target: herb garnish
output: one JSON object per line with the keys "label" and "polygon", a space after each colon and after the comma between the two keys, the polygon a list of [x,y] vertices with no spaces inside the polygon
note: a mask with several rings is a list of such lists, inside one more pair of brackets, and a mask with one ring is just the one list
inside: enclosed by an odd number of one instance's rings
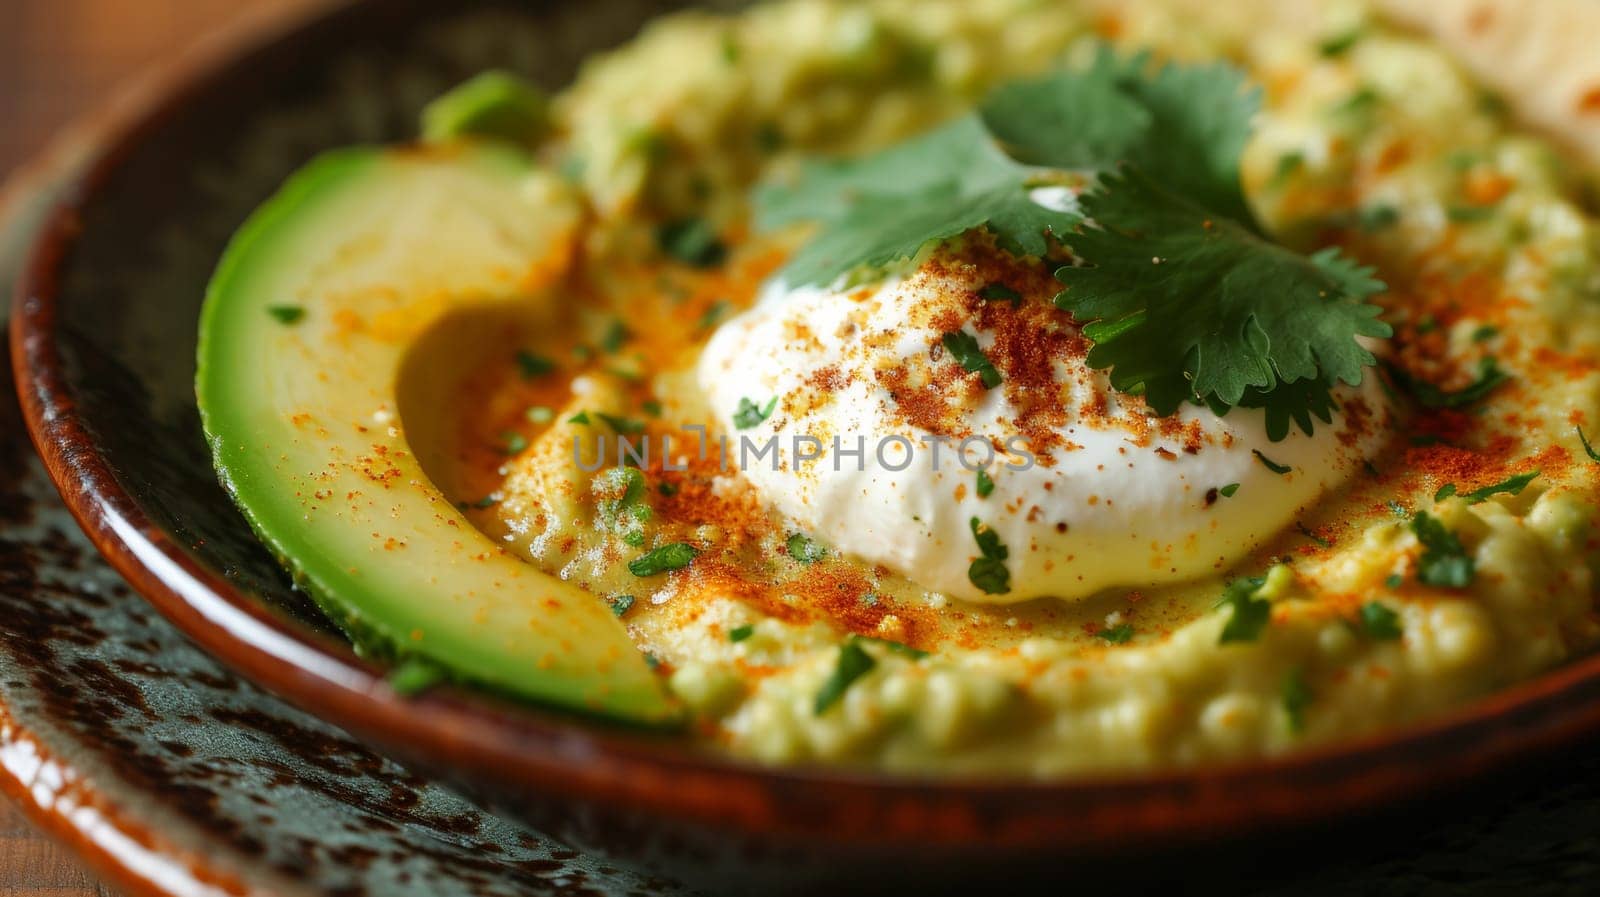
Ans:
{"label": "herb garnish", "polygon": [[702,268],[713,267],[719,264],[726,258],[727,250],[713,227],[702,218],[690,218],[667,223],[658,228],[656,234],[657,246],[665,254],[689,266]]}
{"label": "herb garnish", "polygon": [[687,542],[675,542],[660,546],[629,562],[628,569],[634,576],[647,577],[689,566],[697,555],[696,549]]}
{"label": "herb garnish", "polygon": [[1007,547],[1002,544],[997,533],[974,516],[970,521],[970,527],[982,555],[973,560],[969,567],[969,580],[986,594],[1004,594],[1010,591],[1009,572],[1004,563],[1009,554]]}
{"label": "herb garnish", "polygon": [[1220,632],[1219,644],[1255,641],[1270,619],[1271,601],[1255,597],[1266,581],[1264,577],[1240,578],[1227,585],[1217,606],[1231,608],[1231,616]]}
{"label": "herb garnish", "polygon": [[552,372],[557,368],[556,363],[550,359],[525,350],[518,350],[515,355],[515,360],[523,380],[530,380]]}
{"label": "herb garnish", "polygon": [[596,520],[607,530],[618,535],[625,544],[637,547],[644,543],[644,525],[654,514],[645,498],[645,475],[635,467],[622,466],[610,468],[592,480],[592,490],[596,497]]}
{"label": "herb garnish", "polygon": [[714,326],[729,307],[729,302],[719,299],[712,302],[701,315],[696,324],[696,330],[709,330]]}
{"label": "herb garnish", "polygon": [[1457,494],[1457,486],[1453,483],[1447,483],[1439,488],[1434,495],[1434,503],[1441,502]]}
{"label": "herb garnish", "polygon": [[548,423],[554,419],[554,410],[546,406],[531,406],[525,412],[525,417],[529,422],[540,424]]}
{"label": "herb garnish", "polygon": [[1218,491],[1222,496],[1231,498],[1236,494],[1240,487],[1240,483],[1235,482],[1220,487]]}
{"label": "herb garnish", "polygon": [[1418,559],[1418,580],[1426,585],[1454,588],[1462,588],[1471,584],[1475,574],[1475,561],[1466,551],[1458,537],[1450,531],[1436,518],[1419,510],[1412,519],[1412,528],[1424,550]]}
{"label": "herb garnish", "polygon": [[1290,732],[1299,735],[1304,729],[1304,712],[1315,697],[1305,679],[1303,670],[1297,667],[1291,670],[1284,682],[1281,691],[1282,702]]}
{"label": "herb garnish", "polygon": [[976,495],[980,498],[986,498],[993,492],[995,485],[993,480],[986,469],[980,468],[975,471],[975,489]]}
{"label": "herb garnish", "polygon": [[887,639],[871,636],[858,636],[852,637],[855,641],[868,642],[880,645],[892,652],[897,653],[915,660],[919,660],[930,656],[929,652],[898,642]]}
{"label": "herb garnish", "polygon": [[501,434],[502,443],[501,450],[505,455],[517,455],[524,451],[529,445],[529,441],[523,434],[512,431],[506,431]]}
{"label": "herb garnish", "polygon": [[996,281],[985,285],[978,290],[978,295],[988,301],[1009,301],[1015,306],[1021,306],[1023,299],[1020,293],[1004,284]]}
{"label": "herb garnish", "polygon": [[1514,475],[1499,483],[1483,487],[1466,494],[1465,498],[1469,504],[1481,503],[1498,494],[1517,495],[1542,473],[1539,469],[1522,474]]}
{"label": "herb garnish", "polygon": [[1581,425],[1577,425],[1576,428],[1578,436],[1587,456],[1596,463],[1600,463],[1600,453],[1597,453],[1584,433]]}
{"label": "herb garnish", "polygon": [[730,642],[737,643],[747,639],[754,634],[754,624],[744,624],[733,628],[728,631],[728,638]]}
{"label": "herb garnish", "polygon": [[853,639],[841,646],[835,668],[819,690],[814,700],[814,713],[820,716],[840,700],[851,684],[874,668],[877,662]]}
{"label": "herb garnish", "polygon": [[790,557],[803,564],[811,564],[827,556],[828,550],[826,546],[808,537],[802,533],[796,532],[789,536],[786,543],[787,550]]}
{"label": "herb garnish", "polygon": [[1291,466],[1279,464],[1273,461],[1260,451],[1253,449],[1252,452],[1259,461],[1272,472],[1279,475],[1283,475],[1291,472],[1293,468]]}
{"label": "herb garnish", "polygon": [[1391,366],[1390,371],[1400,388],[1407,392],[1421,405],[1428,408],[1457,408],[1480,400],[1511,379],[1500,367],[1494,355],[1485,355],[1480,362],[1477,380],[1458,391],[1447,391],[1430,382],[1414,378],[1397,367]]}
{"label": "herb garnish", "polygon": [[946,352],[966,370],[979,375],[981,381],[986,389],[991,389],[1000,384],[1001,375],[981,349],[975,337],[963,331],[954,331],[944,335],[941,343]]}
{"label": "herb garnish", "polygon": [[1399,640],[1402,636],[1402,629],[1399,614],[1379,602],[1371,601],[1363,605],[1359,611],[1360,629],[1370,638],[1380,641],[1388,641]]}
{"label": "herb garnish", "polygon": [[[877,268],[913,257],[925,246],[980,228],[1014,256],[1045,257],[1051,248],[1047,233],[1068,244],[1080,263],[1055,272],[1067,287],[1055,301],[1085,325],[1091,367],[1110,370],[1115,388],[1141,394],[1157,414],[1172,414],[1184,401],[1201,400],[1220,413],[1235,405],[1266,408],[1269,436],[1283,438],[1292,422],[1309,434],[1314,418],[1331,422],[1333,385],[1358,382],[1375,359],[1356,339],[1392,333],[1366,299],[1385,287],[1333,247],[1305,257],[1271,241],[1249,208],[1240,186],[1239,161],[1259,100],[1238,71],[1226,65],[1154,67],[1146,55],[1122,59],[1103,49],[1088,67],[1002,86],[971,115],[883,152],[856,160],[812,163],[795,183],[765,186],[757,196],[757,221],[765,228],[800,221],[820,221],[820,233],[794,256],[782,274],[790,284],[826,284],[860,268]],[[1082,198],[1082,215],[1034,203],[1033,187],[1074,183],[1072,172],[1099,174],[1099,184]]]}
{"label": "herb garnish", "polygon": [[774,410],[777,402],[777,397],[773,396],[763,407],[747,397],[742,397],[733,416],[733,422],[736,429],[743,430],[755,427],[767,420]]}
{"label": "herb garnish", "polygon": [[629,594],[620,594],[607,599],[614,614],[618,617],[622,617],[634,605],[636,600],[634,595]]}
{"label": "herb garnish", "polygon": [[1128,642],[1134,634],[1134,629],[1131,624],[1122,623],[1114,627],[1103,628],[1097,633],[1098,637],[1111,644],[1122,644]]}
{"label": "herb garnish", "polygon": [[1341,56],[1355,45],[1363,36],[1362,30],[1358,28],[1353,28],[1345,32],[1333,36],[1324,40],[1318,44],[1318,51],[1323,57],[1330,58]]}
{"label": "herb garnish", "polygon": [[1403,577],[1397,573],[1393,573],[1385,578],[1384,583],[1387,588],[1394,590],[1400,588],[1404,581]]}
{"label": "herb garnish", "polygon": [[1471,336],[1472,341],[1476,343],[1481,343],[1490,340],[1499,335],[1499,329],[1493,325],[1485,325],[1477,327],[1473,332]]}
{"label": "herb garnish", "polygon": [[586,411],[579,411],[567,419],[568,423],[583,425],[589,425],[591,420]]}
{"label": "herb garnish", "polygon": [[305,317],[306,311],[302,306],[279,305],[267,307],[268,314],[278,322],[285,325],[291,325],[297,323]]}

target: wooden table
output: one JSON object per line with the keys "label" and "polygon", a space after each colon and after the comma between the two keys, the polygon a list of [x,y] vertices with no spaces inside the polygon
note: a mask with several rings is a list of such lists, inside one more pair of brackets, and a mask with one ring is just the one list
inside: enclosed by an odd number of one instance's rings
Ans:
{"label": "wooden table", "polygon": [[[157,62],[237,16],[270,7],[285,13],[323,0],[0,0],[0,123],[0,178],[40,149],[54,131],[93,108],[133,72]],[[17,810],[0,798],[0,897],[110,897],[113,893],[86,874],[73,856],[30,827]]]}

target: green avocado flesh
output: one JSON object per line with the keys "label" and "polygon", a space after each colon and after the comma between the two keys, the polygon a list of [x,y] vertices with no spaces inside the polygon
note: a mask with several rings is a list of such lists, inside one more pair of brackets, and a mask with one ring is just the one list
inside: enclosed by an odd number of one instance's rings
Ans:
{"label": "green avocado flesh", "polygon": [[471,360],[483,330],[460,322],[523,314],[534,306],[535,272],[569,237],[575,213],[538,192],[536,171],[525,154],[506,145],[462,144],[427,149],[354,149],[329,153],[300,170],[234,237],[209,286],[200,327],[197,390],[202,419],[222,480],[258,534],[362,651],[382,657],[436,665],[451,677],[509,695],[643,725],[676,723],[680,709],[603,600],[520,561],[478,531],[430,480],[417,456],[427,457],[443,411],[436,395],[410,396],[407,391],[439,392],[432,379],[405,374],[420,367],[414,353]]}

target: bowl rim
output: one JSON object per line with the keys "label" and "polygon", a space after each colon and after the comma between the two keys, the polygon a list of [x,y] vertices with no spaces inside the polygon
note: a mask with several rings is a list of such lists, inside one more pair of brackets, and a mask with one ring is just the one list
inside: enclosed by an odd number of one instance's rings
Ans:
{"label": "bowl rim", "polygon": [[112,566],[169,620],[226,665],[289,702],[426,769],[460,771],[472,782],[502,782],[554,799],[603,802],[728,831],[775,831],[834,842],[961,849],[990,845],[1065,850],[1197,841],[1337,817],[1419,796],[1501,770],[1526,755],[1556,751],[1600,730],[1600,655],[1592,654],[1419,723],[1265,759],[1142,773],[1100,774],[1059,779],[935,777],[821,767],[775,767],[695,750],[681,740],[618,728],[450,687],[407,698],[389,689],[380,668],[357,657],[348,644],[283,616],[194,559],[174,535],[156,526],[121,484],[79,415],[57,341],[64,265],[82,230],[82,216],[142,140],[183,113],[214,84],[247,68],[259,57],[320,31],[347,28],[378,3],[355,0],[254,39],[171,80],[141,110],[115,123],[91,162],[74,175],[37,235],[15,286],[10,331],[12,364],[27,430],[72,515]]}

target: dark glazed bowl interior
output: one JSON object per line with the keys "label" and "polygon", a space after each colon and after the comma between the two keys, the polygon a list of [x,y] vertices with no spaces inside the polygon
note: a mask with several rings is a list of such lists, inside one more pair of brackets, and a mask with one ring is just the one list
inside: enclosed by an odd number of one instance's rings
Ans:
{"label": "dark glazed bowl interior", "polygon": [[772,771],[700,755],[673,742],[448,690],[408,701],[391,693],[378,670],[359,660],[260,547],[214,478],[193,402],[195,326],[206,280],[229,235],[289,172],[323,148],[409,137],[421,104],[454,82],[491,65],[521,71],[553,89],[568,81],[585,54],[622,42],[670,2],[450,3],[399,0],[342,9],[187,83],[119,137],[54,218],[18,290],[13,339],[23,403],[37,444],[75,515],[119,570],[196,641],[257,682],[490,804],[577,845],[700,881],[739,889],[804,890],[826,883],[992,883],[997,875],[1080,880],[1086,867],[1137,850],[1192,847],[1301,822],[1324,820],[1458,782],[1536,750],[1563,745],[1600,724],[1600,658],[1586,660],[1443,719],[1394,735],[1276,761],[1196,772],[1046,784],[1022,782],[941,783],[812,770]]}

